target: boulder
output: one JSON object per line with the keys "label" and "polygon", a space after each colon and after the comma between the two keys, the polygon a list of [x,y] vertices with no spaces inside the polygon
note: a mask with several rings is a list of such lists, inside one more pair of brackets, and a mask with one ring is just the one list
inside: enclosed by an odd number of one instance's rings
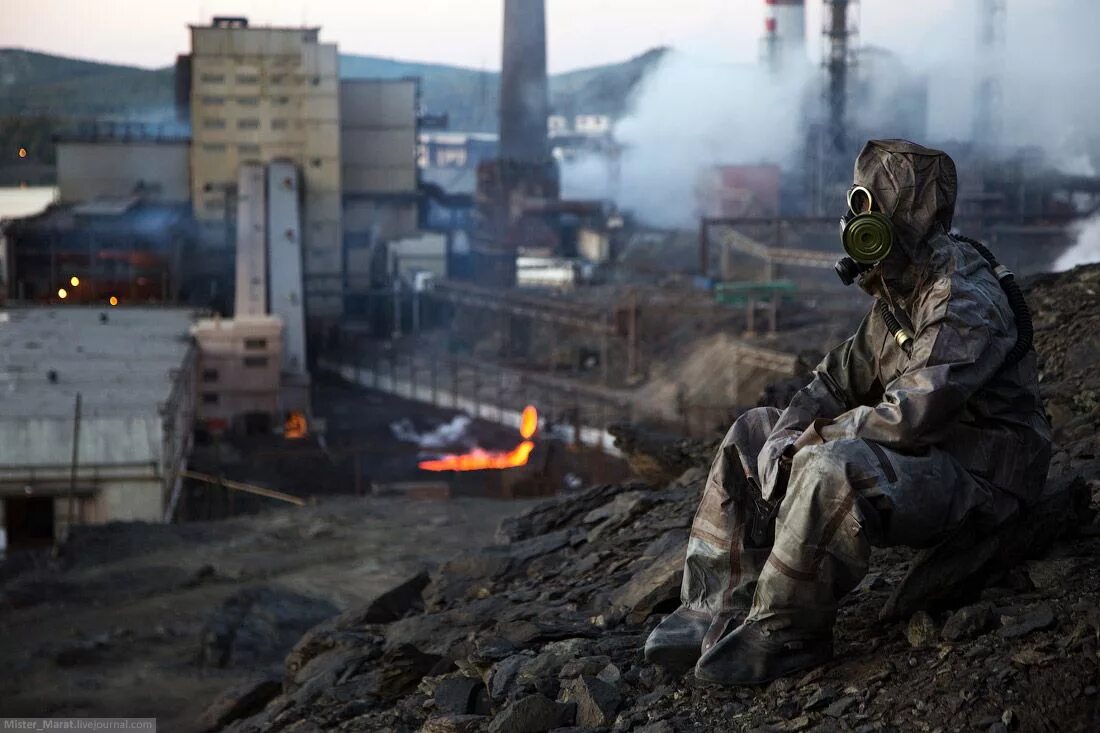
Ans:
{"label": "boulder", "polygon": [[939,636],[936,624],[929,614],[923,611],[918,611],[912,616],[907,625],[905,632],[906,637],[910,645],[915,648],[923,647],[933,644]]}
{"label": "boulder", "polygon": [[484,715],[489,712],[489,701],[485,685],[481,679],[462,675],[456,674],[446,676],[436,685],[433,695],[433,700],[437,711],[458,714],[475,714]]}
{"label": "boulder", "polygon": [[572,724],[576,713],[576,706],[568,703],[558,703],[540,694],[534,694],[520,699],[504,707],[493,719],[489,727],[489,733],[541,733]]}
{"label": "boulder", "polygon": [[613,722],[621,700],[621,694],[616,686],[592,676],[582,676],[570,680],[562,689],[562,702],[575,702],[577,706],[576,723],[589,728],[610,726]]}
{"label": "boulder", "polygon": [[207,620],[201,633],[199,659],[201,665],[221,668],[235,666],[255,667],[281,660],[303,635],[320,622],[335,615],[338,609],[329,602],[276,587],[262,587],[243,590],[228,598]]}
{"label": "boulder", "polygon": [[664,550],[633,575],[630,580],[612,594],[610,599],[611,615],[621,617],[625,615],[631,623],[641,623],[660,606],[674,605],[680,594],[686,545],[686,533],[673,531],[680,537],[680,541],[664,543]]}
{"label": "boulder", "polygon": [[279,677],[271,675],[257,677],[230,688],[209,705],[200,716],[199,725],[203,731],[216,731],[236,720],[248,717],[262,710],[266,704],[280,693],[282,686]]}
{"label": "boulder", "polygon": [[949,641],[959,641],[977,636],[987,630],[993,623],[992,605],[988,603],[979,603],[959,609],[949,617],[943,628],[943,637]]}

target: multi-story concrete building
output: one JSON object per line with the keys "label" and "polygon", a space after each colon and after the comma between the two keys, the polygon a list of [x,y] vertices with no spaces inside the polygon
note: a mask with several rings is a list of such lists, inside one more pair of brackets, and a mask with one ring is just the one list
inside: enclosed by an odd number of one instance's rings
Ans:
{"label": "multi-story concrete building", "polygon": [[267,163],[277,159],[291,162],[299,168],[303,181],[302,232],[305,308],[308,319],[317,327],[340,317],[343,305],[343,279],[338,55],[335,44],[320,43],[318,28],[250,27],[246,19],[221,17],[208,26],[192,26],[189,103],[192,129],[191,172],[193,209],[205,241],[211,244],[227,243],[231,235],[239,165],[251,161]]}

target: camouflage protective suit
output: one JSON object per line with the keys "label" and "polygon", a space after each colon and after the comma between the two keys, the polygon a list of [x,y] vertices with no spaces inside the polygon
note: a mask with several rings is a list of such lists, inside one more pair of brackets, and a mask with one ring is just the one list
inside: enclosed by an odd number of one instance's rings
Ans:
{"label": "camouflage protective suit", "polygon": [[[876,308],[871,309],[853,336],[830,352],[783,412],[768,407],[748,411],[734,423],[716,456],[690,533],[680,609],[662,623],[667,633],[697,634],[704,653],[744,621],[830,639],[838,601],[866,575],[871,545],[930,546],[968,519],[987,529],[998,525],[1041,493],[1050,457],[1050,429],[1039,398],[1035,353],[1010,366],[1005,358],[1018,336],[1009,302],[988,263],[973,247],[949,236],[956,195],[956,171],[949,156],[902,140],[869,141],[855,162],[855,183],[869,189],[896,229],[892,253],[859,281],[862,288],[884,301],[913,336],[910,349],[899,347]],[[660,626],[646,648],[661,643]]]}

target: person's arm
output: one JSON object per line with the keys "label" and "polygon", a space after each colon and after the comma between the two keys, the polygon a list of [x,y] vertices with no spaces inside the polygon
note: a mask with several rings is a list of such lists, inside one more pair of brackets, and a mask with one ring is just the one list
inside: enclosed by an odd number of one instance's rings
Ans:
{"label": "person's arm", "polygon": [[877,400],[882,391],[875,369],[875,355],[885,336],[885,328],[873,307],[864,318],[854,335],[828,353],[814,371],[814,376],[810,383],[797,392],[778,420],[759,455],[756,467],[764,500],[771,500],[782,473],[780,459],[803,433],[812,428],[816,420],[835,418],[856,406]]}
{"label": "person's arm", "polygon": [[929,292],[916,312],[927,314],[917,328],[909,361],[903,373],[888,384],[882,397],[874,406],[855,406],[818,430],[823,441],[851,438],[863,438],[902,452],[914,451],[938,443],[965,407],[967,400],[997,373],[1015,342],[1016,331],[1010,315],[995,300],[999,294],[982,292],[982,285],[955,278],[938,282]]}

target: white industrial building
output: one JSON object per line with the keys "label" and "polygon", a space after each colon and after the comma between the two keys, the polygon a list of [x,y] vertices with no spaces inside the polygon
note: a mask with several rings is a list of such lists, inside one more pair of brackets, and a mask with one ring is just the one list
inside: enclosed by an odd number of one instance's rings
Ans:
{"label": "white industrial building", "polygon": [[164,308],[103,308],[70,306],[0,310],[0,511],[7,545],[13,548],[52,544],[69,523],[97,523],[119,520],[161,521],[166,517],[190,444],[195,403],[196,354],[188,331],[193,319],[189,310]]}

